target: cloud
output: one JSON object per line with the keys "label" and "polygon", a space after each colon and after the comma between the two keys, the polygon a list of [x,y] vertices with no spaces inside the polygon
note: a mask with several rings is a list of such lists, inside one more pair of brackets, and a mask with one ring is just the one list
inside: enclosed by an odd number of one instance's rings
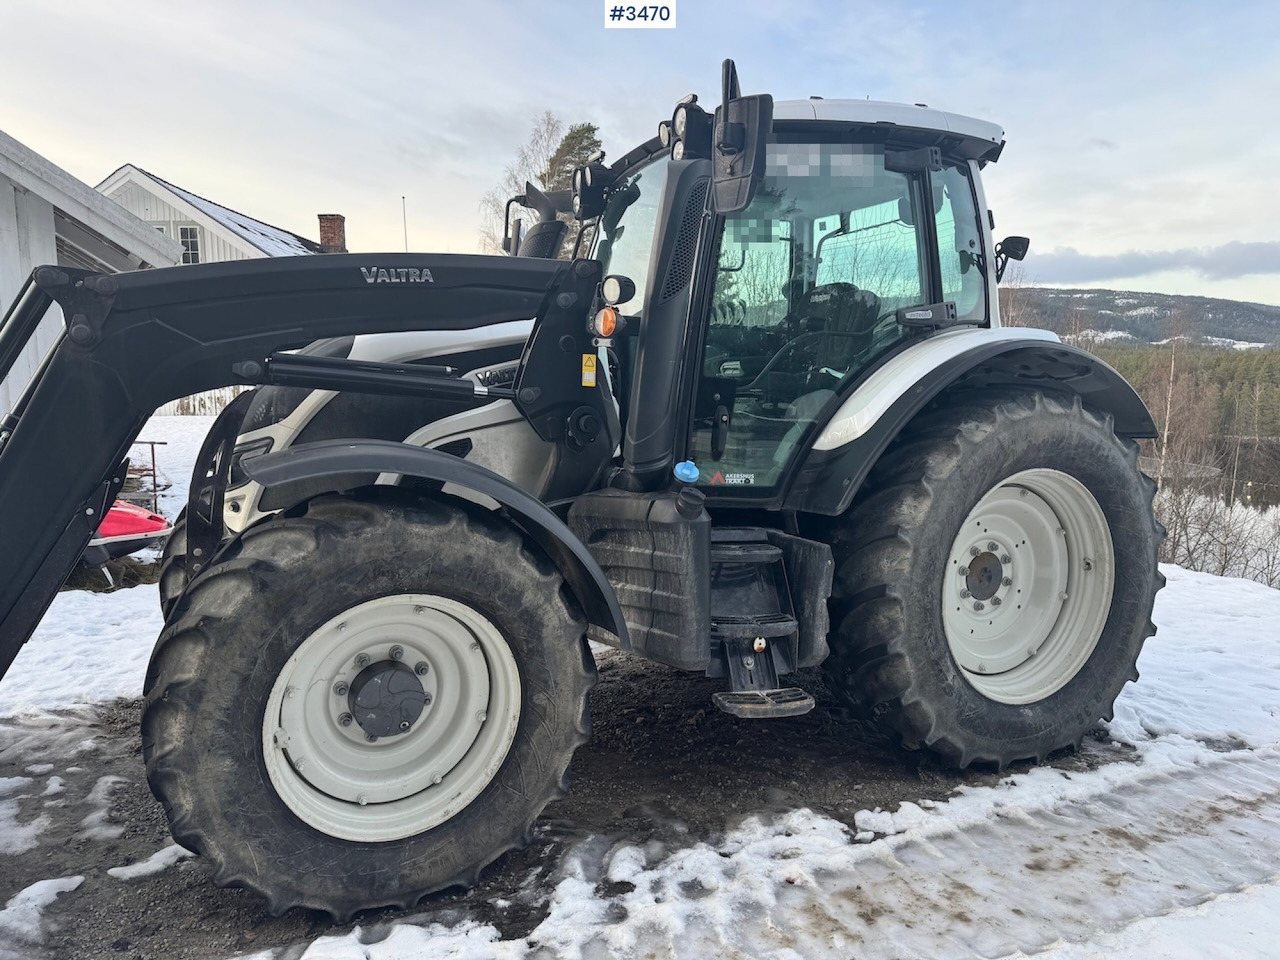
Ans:
{"label": "cloud", "polygon": [[1182,249],[1166,251],[1130,251],[1118,254],[1098,255],[1083,254],[1072,248],[1059,248],[1045,254],[1028,256],[1028,269],[1034,272],[1039,283],[1086,283],[1138,277],[1169,271],[1191,271],[1209,280],[1236,279],[1251,275],[1280,275],[1280,242],[1245,242],[1233,241],[1216,247]]}

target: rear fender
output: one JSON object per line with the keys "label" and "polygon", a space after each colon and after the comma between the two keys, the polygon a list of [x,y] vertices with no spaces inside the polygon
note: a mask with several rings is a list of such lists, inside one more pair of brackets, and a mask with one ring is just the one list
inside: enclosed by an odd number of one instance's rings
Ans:
{"label": "rear fender", "polygon": [[1070,398],[1077,397],[1091,408],[1112,417],[1114,432],[1125,438],[1155,438],[1158,432],[1144,402],[1119,373],[1095,356],[1060,341],[1052,332],[1027,328],[967,329],[941,333],[900,352],[877,370],[845,400],[813,442],[786,497],[785,508],[832,516],[845,513],[877,459],[920,411],[935,401],[1009,388],[1031,389]]}
{"label": "rear fender", "polygon": [[343,475],[377,473],[414,477],[451,484],[465,494],[477,494],[497,502],[526,534],[546,553],[569,585],[591,624],[617,636],[621,649],[632,649],[624,618],[612,585],[586,547],[546,505],[496,473],[457,457],[409,444],[376,440],[335,440],[295,446],[285,451],[264,454],[242,464],[248,477],[266,487],[326,477],[342,482]]}

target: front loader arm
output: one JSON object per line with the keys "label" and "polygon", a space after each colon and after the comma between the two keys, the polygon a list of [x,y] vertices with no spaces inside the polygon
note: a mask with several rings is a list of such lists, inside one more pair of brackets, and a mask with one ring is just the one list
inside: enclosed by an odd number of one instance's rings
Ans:
{"label": "front loader arm", "polygon": [[105,276],[68,268],[39,267],[0,329],[0,378],[6,377],[34,328],[30,315],[57,303],[63,311],[67,331],[0,430],[0,621],[0,677],[7,669],[77,560],[118,488],[116,477],[130,447],[150,415],[165,402],[201,391],[253,380],[242,372],[280,352],[323,337],[436,329],[466,329],[539,315],[559,301],[585,313],[592,294],[587,281],[563,262],[518,258],[444,255],[381,254],[317,256],[219,263]]}

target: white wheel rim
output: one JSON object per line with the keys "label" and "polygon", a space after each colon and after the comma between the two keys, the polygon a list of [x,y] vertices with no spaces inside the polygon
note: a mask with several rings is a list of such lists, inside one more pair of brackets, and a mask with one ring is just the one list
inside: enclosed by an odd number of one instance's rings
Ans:
{"label": "white wheel rim", "polygon": [[942,585],[942,620],[951,654],[971,685],[989,699],[1011,704],[1027,704],[1042,700],[1064,687],[1087,662],[1096,647],[1110,611],[1115,572],[1114,547],[1108,522],[1095,498],[1081,482],[1067,474],[1051,469],[1032,469],[1011,476],[981,498],[967,516],[951,548]]}
{"label": "white wheel rim", "polygon": [[[469,606],[447,598],[421,594],[402,594],[368,601],[342,612],[305,638],[279,673],[268,698],[261,734],[267,772],[278,795],[293,812],[312,827],[331,836],[353,841],[388,841],[413,836],[446,821],[468,805],[492,781],[514,740],[521,704],[519,671],[511,650],[495,626]],[[431,700],[404,732],[372,740],[352,718],[346,693],[366,665],[395,660],[426,671],[412,673]]]}

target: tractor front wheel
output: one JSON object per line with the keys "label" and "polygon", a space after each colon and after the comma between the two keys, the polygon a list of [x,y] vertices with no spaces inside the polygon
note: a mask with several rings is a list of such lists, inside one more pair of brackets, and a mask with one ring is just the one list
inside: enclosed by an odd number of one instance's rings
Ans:
{"label": "tractor front wheel", "polygon": [[1145,639],[1155,631],[1150,619],[1155,593],[1163,584],[1156,557],[1163,531],[1152,513],[1153,482],[1138,470],[1136,443],[1116,437],[1108,420],[1075,402],[1038,393],[1016,393],[965,403],[923,417],[875,466],[865,491],[832,540],[838,566],[832,597],[834,635],[827,670],[833,686],[858,711],[896,733],[905,746],[929,748],[960,768],[976,762],[999,766],[1075,745],[1099,719],[1108,719],[1124,682],[1137,679],[1136,661]]}
{"label": "tractor front wheel", "polygon": [[152,790],[165,806],[176,840],[215,863],[215,883],[244,886],[265,895],[274,914],[297,905],[321,909],[344,921],[360,909],[391,905],[407,908],[435,889],[474,883],[481,869],[504,852],[527,844],[533,821],[549,801],[563,794],[569,758],[589,734],[586,695],[595,677],[579,609],[553,566],[511,526],[484,509],[459,502],[407,502],[378,498],[325,497],[311,502],[302,516],[273,518],[248,530],[178,598],[149,668],[143,724],[144,754]]}

